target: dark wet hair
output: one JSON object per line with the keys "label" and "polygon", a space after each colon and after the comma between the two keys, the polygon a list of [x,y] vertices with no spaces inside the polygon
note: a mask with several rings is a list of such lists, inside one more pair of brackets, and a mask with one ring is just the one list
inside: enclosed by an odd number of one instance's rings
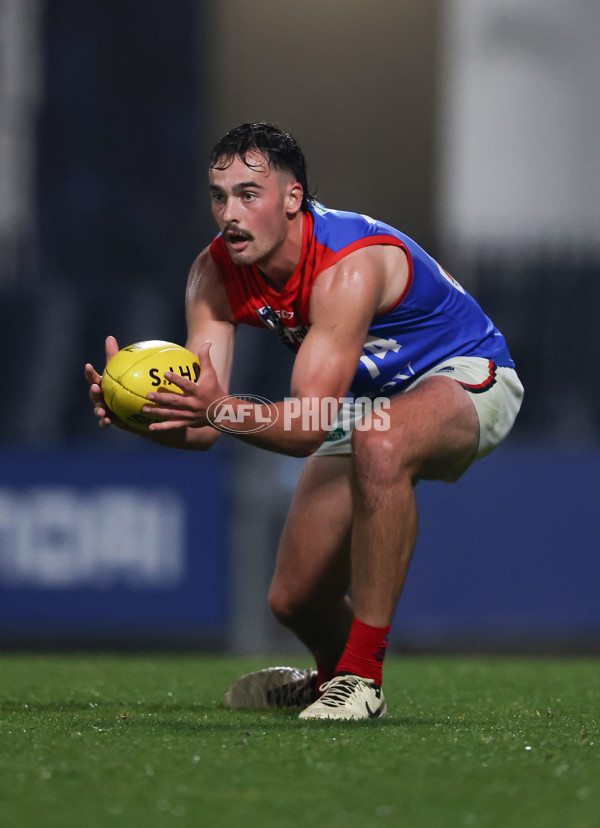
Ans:
{"label": "dark wet hair", "polygon": [[277,126],[264,122],[246,123],[226,133],[215,146],[210,157],[210,167],[217,169],[226,169],[238,156],[250,169],[253,165],[247,162],[247,153],[254,151],[259,152],[265,157],[272,168],[290,172],[301,185],[303,189],[303,196],[301,209],[304,213],[309,210],[312,198],[308,192],[306,159],[298,143],[289,133],[285,133]]}

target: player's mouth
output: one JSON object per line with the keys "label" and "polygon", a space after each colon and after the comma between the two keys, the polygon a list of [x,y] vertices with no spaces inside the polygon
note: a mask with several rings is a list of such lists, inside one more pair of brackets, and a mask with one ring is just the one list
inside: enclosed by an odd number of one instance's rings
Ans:
{"label": "player's mouth", "polygon": [[235,229],[227,229],[223,234],[229,248],[237,252],[240,252],[245,249],[248,244],[252,239],[251,234],[241,230]]}

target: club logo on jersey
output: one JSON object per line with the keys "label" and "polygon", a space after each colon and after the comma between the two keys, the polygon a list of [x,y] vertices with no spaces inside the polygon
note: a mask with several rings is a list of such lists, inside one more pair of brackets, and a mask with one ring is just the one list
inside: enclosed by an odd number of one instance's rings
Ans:
{"label": "club logo on jersey", "polygon": [[306,335],[307,329],[303,326],[298,326],[290,327],[287,323],[292,322],[294,318],[294,314],[293,310],[278,310],[274,309],[270,306],[263,306],[260,308],[256,309],[257,316],[266,327],[275,332],[285,345],[296,351]]}
{"label": "club logo on jersey", "polygon": [[438,268],[441,275],[456,289],[461,293],[465,295],[465,290],[456,279],[452,276],[437,262],[436,263]]}

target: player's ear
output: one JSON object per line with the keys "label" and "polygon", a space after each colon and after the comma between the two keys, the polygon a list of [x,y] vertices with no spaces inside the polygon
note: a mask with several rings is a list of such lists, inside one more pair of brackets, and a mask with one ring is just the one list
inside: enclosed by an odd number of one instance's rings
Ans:
{"label": "player's ear", "polygon": [[291,215],[297,214],[301,208],[304,194],[302,185],[296,181],[291,181],[287,187],[286,202],[286,212]]}

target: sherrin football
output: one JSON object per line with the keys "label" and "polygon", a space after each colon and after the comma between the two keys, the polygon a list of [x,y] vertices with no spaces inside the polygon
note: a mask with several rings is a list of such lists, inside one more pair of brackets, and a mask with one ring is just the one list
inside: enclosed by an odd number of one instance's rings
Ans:
{"label": "sherrin football", "polygon": [[175,393],[182,393],[179,388],[164,378],[165,371],[170,371],[193,381],[197,380],[200,370],[197,357],[182,346],[169,342],[158,340],[150,340],[132,344],[118,351],[107,363],[102,376],[102,390],[105,401],[110,410],[128,425],[139,430],[145,430],[156,419],[140,410],[151,402],[145,399],[149,392],[160,390]]}

